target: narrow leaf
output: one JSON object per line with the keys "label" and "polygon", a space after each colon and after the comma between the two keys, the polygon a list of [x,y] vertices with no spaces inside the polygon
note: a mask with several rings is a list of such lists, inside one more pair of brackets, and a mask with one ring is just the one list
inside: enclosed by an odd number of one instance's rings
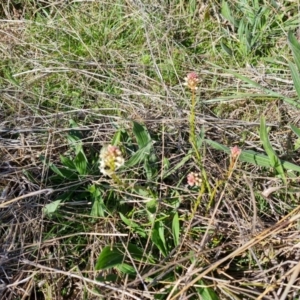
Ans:
{"label": "narrow leaf", "polygon": [[198,283],[198,285],[200,285],[203,287],[198,287],[197,290],[202,300],[219,300],[219,298],[216,293],[212,288],[208,287],[206,287],[204,281],[202,280],[201,279]]}
{"label": "narrow leaf", "polygon": [[227,2],[223,0],[221,6],[221,13],[224,18],[230,22],[233,26],[237,27],[238,25],[238,23],[234,18],[231,13],[230,8]]}
{"label": "narrow leaf", "polygon": [[183,166],[191,157],[192,155],[190,151],[181,161],[172,168],[166,172],[163,176],[164,179],[171,175],[172,174],[177,170]]}
{"label": "narrow leaf", "polygon": [[151,238],[152,241],[160,251],[162,254],[162,255],[166,257],[167,256],[167,252],[165,248],[165,246],[160,237],[159,231],[157,227],[153,228]]}
{"label": "narrow leaf", "polygon": [[264,87],[258,83],[248,78],[247,77],[230,70],[227,70],[227,72],[231,74],[254,87],[258,88],[264,91],[267,95],[268,96],[277,97],[282,99],[286,102],[292,105],[297,108],[300,108],[300,103],[297,102],[293,99],[286,97],[283,95],[279,93],[273,91]]}
{"label": "narrow leaf", "polygon": [[172,230],[174,241],[174,245],[177,246],[179,245],[180,229],[180,225],[178,213],[176,212],[174,215],[172,223]]}
{"label": "narrow leaf", "polygon": [[292,78],[294,85],[296,91],[299,99],[300,99],[300,80],[299,71],[297,69],[296,65],[290,62],[289,61],[289,65],[291,72]]}
{"label": "narrow leaf", "polygon": [[300,137],[300,129],[295,126],[291,124],[290,126],[292,130],[298,137],[299,139]]}
{"label": "narrow leaf", "polygon": [[121,213],[119,213],[120,216],[122,220],[132,231],[137,233],[139,235],[144,238],[147,237],[147,234],[145,230],[139,225],[133,221],[127,218]]}
{"label": "narrow leaf", "polygon": [[149,144],[140,149],[132,155],[130,159],[125,163],[125,167],[127,168],[132,167],[140,163],[148,157],[150,153],[152,145],[149,142]]}
{"label": "narrow leaf", "polygon": [[294,59],[298,69],[299,72],[300,70],[300,45],[297,39],[293,34],[292,31],[289,31],[288,34],[288,42],[293,54]]}
{"label": "narrow leaf", "polygon": [[277,172],[280,175],[284,182],[286,182],[285,174],[281,163],[272,146],[268,137],[267,129],[264,117],[261,117],[260,130],[260,138],[262,142],[264,148],[268,156],[269,156],[270,162],[272,166]]}
{"label": "narrow leaf", "polygon": [[[251,150],[243,150],[239,157],[240,161],[249,163],[263,167],[272,167],[269,157],[267,155],[261,154],[255,151]],[[211,140],[205,139],[206,143],[210,145],[212,147],[217,150],[221,150],[229,154],[230,154],[231,151],[229,147],[223,145]],[[289,170],[300,172],[300,166],[297,165],[286,161],[281,161],[282,165],[284,169]]]}

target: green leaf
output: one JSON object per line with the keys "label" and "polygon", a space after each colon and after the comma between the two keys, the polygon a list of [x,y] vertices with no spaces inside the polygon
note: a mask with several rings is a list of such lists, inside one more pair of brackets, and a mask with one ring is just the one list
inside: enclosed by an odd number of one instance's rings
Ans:
{"label": "green leaf", "polygon": [[146,205],[147,211],[149,214],[149,218],[151,222],[154,220],[152,219],[154,214],[155,214],[157,207],[157,203],[158,203],[156,198],[154,198],[146,202]]}
{"label": "green leaf", "polygon": [[74,160],[74,164],[77,170],[80,175],[86,175],[87,173],[87,161],[86,157],[83,152],[84,151],[79,151]]}
{"label": "green leaf", "polygon": [[292,51],[295,62],[299,72],[300,70],[300,45],[297,39],[293,34],[292,31],[289,31],[288,34],[288,42],[290,47]]}
{"label": "green leaf", "polygon": [[221,6],[221,13],[224,18],[230,22],[233,26],[238,27],[238,23],[234,18],[231,13],[230,7],[229,6],[227,2],[223,0]]}
{"label": "green leaf", "polygon": [[[82,139],[83,137],[81,131],[75,130],[77,129],[72,129],[67,136],[67,140],[68,140],[70,146],[74,148],[75,150],[76,156],[81,150],[82,152]],[[70,122],[70,126],[73,128],[75,128],[79,126],[72,120]]]}
{"label": "green leaf", "polygon": [[174,242],[174,245],[177,246],[179,245],[180,229],[180,225],[178,213],[176,212],[173,217],[172,224],[172,230]]}
{"label": "green leaf", "polygon": [[298,136],[299,139],[300,137],[300,129],[295,126],[291,124],[290,127],[294,133]]}
{"label": "green leaf", "polygon": [[121,213],[119,213],[120,216],[122,220],[132,231],[137,233],[139,235],[144,238],[147,237],[147,234],[145,230],[139,225],[133,221],[127,218]]}
{"label": "green leaf", "polygon": [[152,140],[148,132],[145,127],[136,122],[133,122],[133,132],[136,138],[139,148],[144,148],[150,144],[152,147]]}
{"label": "green leaf", "polygon": [[57,168],[54,164],[50,163],[49,166],[53,172],[57,174],[60,177],[65,179],[74,180],[78,178],[78,177],[75,173],[75,171],[65,168]]}
{"label": "green leaf", "polygon": [[105,246],[107,247],[104,247],[98,258],[95,268],[97,270],[102,270],[114,267],[122,263],[124,259],[124,255],[120,250],[119,248],[115,247]]}
{"label": "green leaf", "polygon": [[204,282],[202,281],[204,280],[199,280],[198,283],[198,285],[200,285],[203,287],[198,287],[196,288],[199,294],[201,299],[204,300],[219,300],[219,298],[213,289],[209,287],[206,287]]}
{"label": "green leaf", "polygon": [[102,282],[112,282],[116,283],[119,277],[117,274],[106,274],[108,275],[104,276],[99,275],[96,279],[97,281]]}
{"label": "green leaf", "polygon": [[284,182],[286,183],[286,179],[282,164],[275,152],[269,140],[266,126],[265,119],[264,117],[261,117],[260,128],[260,138],[262,142],[264,148],[270,160],[271,165],[277,172],[281,177]]}
{"label": "green leaf", "polygon": [[125,167],[128,168],[132,167],[140,163],[144,160],[147,159],[150,153],[152,146],[150,143],[144,147],[140,149],[132,155],[130,159],[125,163]]}
{"label": "green leaf", "polygon": [[167,250],[164,235],[164,229],[163,225],[161,221],[157,221],[159,222],[155,222],[155,224],[152,230],[152,234],[151,237],[152,241],[157,247],[165,258],[167,255]]}
{"label": "green leaf", "polygon": [[230,48],[222,41],[219,43],[221,44],[221,48],[230,56],[233,56],[233,51],[230,49],[232,48]]}
{"label": "green leaf", "polygon": [[76,139],[78,141],[83,139],[83,135],[81,130],[78,130],[78,129],[80,126],[72,119],[70,119],[69,122],[71,128],[73,128],[69,131],[69,135],[73,137],[73,139]]}
{"label": "green leaf", "polygon": [[49,216],[55,212],[58,208],[62,200],[60,199],[61,200],[57,200],[45,205],[45,207],[43,209],[43,213],[47,216]]}
{"label": "green leaf", "polygon": [[300,99],[300,82],[299,71],[297,69],[296,65],[290,62],[289,61],[289,65],[291,72],[292,78],[294,85],[296,91],[299,99]]}
{"label": "green leaf", "polygon": [[258,83],[248,78],[247,77],[230,70],[225,70],[229,73],[233,75],[237,78],[238,78],[254,87],[263,90],[266,94],[266,96],[270,96],[282,99],[286,102],[292,105],[297,108],[300,108],[300,103],[296,102],[294,99],[290,98],[287,97],[279,93],[273,91],[264,87]]}
{"label": "green leaf", "polygon": [[[272,167],[272,165],[268,156],[263,154],[258,153],[252,150],[243,150],[239,157],[240,161],[249,163],[263,167]],[[212,147],[217,150],[221,150],[229,154],[230,154],[231,151],[229,147],[223,145],[211,140],[205,139],[206,143],[210,145]],[[281,161],[282,165],[285,170],[290,170],[300,172],[300,166],[294,164],[286,161]]]}
{"label": "green leaf", "polygon": [[88,191],[92,194],[92,203],[93,201],[91,212],[91,216],[100,217],[104,217],[105,215],[106,206],[105,205],[102,197],[102,193],[100,189],[95,185],[92,185],[88,187]]}
{"label": "green leaf", "polygon": [[[125,249],[124,249],[122,244],[116,244],[112,247],[108,246],[104,247],[98,258],[95,268],[97,270],[102,270],[118,266],[118,265],[123,264],[127,256]],[[139,261],[146,261],[146,260],[152,263],[156,262],[155,261],[151,256],[148,256],[144,255],[144,250],[140,248],[133,244],[128,244],[127,246],[127,250],[130,255],[132,259]]]}
{"label": "green leaf", "polygon": [[117,266],[116,267],[117,270],[124,274],[129,275],[136,275],[136,271],[134,267],[128,264],[124,263],[121,264]]}
{"label": "green leaf", "polygon": [[75,164],[74,163],[71,159],[66,157],[62,155],[60,155],[60,159],[62,164],[66,167],[72,170],[76,170]]}
{"label": "green leaf", "polygon": [[122,135],[122,131],[124,130],[120,129],[122,130],[118,130],[114,135],[113,140],[112,138],[112,142],[111,144],[116,146],[120,144]]}
{"label": "green leaf", "polygon": [[165,174],[163,175],[163,179],[164,179],[173,174],[176,170],[180,169],[183,165],[185,165],[188,160],[192,157],[192,151],[188,151],[190,152],[177,164],[172,168],[169,170],[165,170]]}
{"label": "green leaf", "polygon": [[150,159],[145,159],[144,162],[144,168],[146,172],[146,176],[147,180],[150,180],[154,178],[157,174],[156,167],[155,169],[155,164],[152,163],[148,160]]}

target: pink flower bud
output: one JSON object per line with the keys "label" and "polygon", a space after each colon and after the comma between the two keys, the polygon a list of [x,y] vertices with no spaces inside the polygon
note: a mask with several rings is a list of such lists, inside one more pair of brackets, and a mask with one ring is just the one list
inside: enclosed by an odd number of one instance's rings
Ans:
{"label": "pink flower bud", "polygon": [[241,153],[241,149],[237,146],[235,146],[231,148],[231,155],[232,159],[236,159]]}
{"label": "pink flower bud", "polygon": [[197,86],[199,82],[199,77],[197,73],[195,72],[191,72],[190,74],[189,72],[185,78],[185,82],[184,85],[185,85],[193,91],[197,90],[198,88]]}

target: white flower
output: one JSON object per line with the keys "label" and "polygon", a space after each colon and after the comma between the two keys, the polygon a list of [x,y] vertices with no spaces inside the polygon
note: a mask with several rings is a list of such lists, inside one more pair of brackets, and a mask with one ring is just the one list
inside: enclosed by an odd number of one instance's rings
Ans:
{"label": "white flower", "polygon": [[101,149],[100,156],[100,164],[99,168],[101,173],[105,175],[110,176],[118,169],[123,165],[125,161],[122,155],[122,153],[118,147],[111,145],[107,145],[109,146],[105,146]]}

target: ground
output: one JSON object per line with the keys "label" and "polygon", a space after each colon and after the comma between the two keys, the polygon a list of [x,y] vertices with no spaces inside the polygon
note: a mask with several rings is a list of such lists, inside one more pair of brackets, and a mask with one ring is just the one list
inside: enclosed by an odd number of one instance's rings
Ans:
{"label": "ground", "polygon": [[300,56],[298,3],[284,1],[213,0],[127,1],[65,1],[3,0],[0,5],[0,278],[1,299],[238,299],[299,299],[299,225],[300,213],[299,198]]}

